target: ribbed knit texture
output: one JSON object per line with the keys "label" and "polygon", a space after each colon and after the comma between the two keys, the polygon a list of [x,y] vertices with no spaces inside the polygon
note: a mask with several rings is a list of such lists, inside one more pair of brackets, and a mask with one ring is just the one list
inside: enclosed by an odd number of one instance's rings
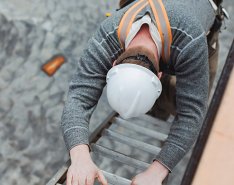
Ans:
{"label": "ribbed knit texture", "polygon": [[[172,30],[173,38],[171,49],[171,64],[175,70],[170,72],[177,74],[176,96],[177,115],[172,125],[168,138],[163,146],[161,151],[155,158],[166,166],[171,171],[190,148],[196,140],[202,124],[206,110],[208,95],[208,81],[209,77],[208,68],[208,53],[206,39],[206,33],[213,23],[215,14],[208,0],[163,0],[164,4],[167,11]],[[89,41],[86,49],[77,64],[77,70],[70,84],[68,98],[63,111],[61,126],[64,135],[64,139],[67,146],[68,150],[79,144],[88,144],[88,125],[90,117],[106,83],[106,75],[113,63],[123,51],[118,40],[117,35],[118,25],[122,16],[129,6],[112,15],[103,22]],[[139,18],[148,13],[152,16],[151,8],[147,7],[139,14]]]}

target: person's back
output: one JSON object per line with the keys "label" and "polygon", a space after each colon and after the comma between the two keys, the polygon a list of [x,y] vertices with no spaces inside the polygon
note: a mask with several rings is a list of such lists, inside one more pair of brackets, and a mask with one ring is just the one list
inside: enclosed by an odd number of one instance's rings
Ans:
{"label": "person's back", "polygon": [[[179,0],[175,1],[171,0],[163,0],[164,5],[168,16],[172,32],[173,40],[171,48],[171,60],[176,61],[178,56],[181,52],[185,46],[195,39],[203,34],[206,40],[206,35],[209,31],[214,22],[215,16],[215,11],[208,0],[204,1],[188,0],[190,1],[183,0]],[[126,11],[131,7],[132,3],[127,6],[121,9],[117,12],[111,17],[104,21],[103,27],[104,27],[106,32],[111,32],[115,31],[117,34],[113,33],[109,36],[117,42],[119,42],[117,35],[118,26],[121,19]],[[141,11],[141,13],[137,17],[138,20],[146,14],[150,14],[150,17],[155,21],[151,8],[148,6]],[[117,59],[118,55],[115,56]],[[118,49],[121,50],[121,47]]]}
{"label": "person's back", "polygon": [[[159,154],[155,157],[156,161],[151,169],[146,174],[153,169],[164,174],[162,178],[164,178],[167,173],[172,170],[190,148],[196,139],[200,129],[206,110],[208,95],[209,72],[207,34],[215,19],[215,11],[208,0],[179,0],[175,1],[171,0],[163,0],[171,28],[172,36],[170,59],[167,64],[160,60],[160,71],[170,74],[176,74],[176,93],[172,101],[176,103],[175,119],[172,125],[170,133]],[[93,37],[89,41],[88,46],[85,50],[78,63],[77,71],[70,85],[68,97],[64,110],[62,118],[62,128],[66,145],[71,154],[72,164],[69,169],[68,176],[69,182],[74,177],[76,182],[81,175],[82,177],[82,182],[91,174],[92,178],[99,176],[104,183],[103,177],[91,161],[88,151],[88,125],[89,119],[106,83],[106,74],[112,68],[114,61],[120,59],[128,49],[122,46],[118,37],[118,33],[119,25],[124,15],[134,3],[134,2],[115,13],[104,21],[97,30]],[[140,11],[137,16],[136,21],[148,14],[156,27],[157,27],[154,16],[150,6],[148,5]],[[77,165],[85,166],[85,169],[80,169]],[[158,185],[162,179],[157,179]],[[152,180],[157,177],[151,176]],[[163,44],[159,41],[158,45]],[[144,0],[148,2],[153,0]],[[148,43],[142,43],[143,46]]]}

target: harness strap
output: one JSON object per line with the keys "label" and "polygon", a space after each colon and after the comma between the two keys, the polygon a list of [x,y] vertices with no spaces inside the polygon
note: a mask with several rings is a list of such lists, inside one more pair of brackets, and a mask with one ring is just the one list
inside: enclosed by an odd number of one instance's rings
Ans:
{"label": "harness strap", "polygon": [[170,25],[166,11],[164,6],[161,0],[149,0],[149,2],[153,11],[156,22],[159,32],[162,42],[162,54],[163,60],[164,62],[168,62],[170,58],[170,48],[172,41],[172,35]]}
{"label": "harness strap", "polygon": [[140,9],[142,9],[146,6],[147,0],[139,0],[141,1],[136,1],[128,10],[124,15],[119,25],[118,32],[118,37],[123,48],[124,48],[125,44],[125,41],[130,30],[127,29],[130,28],[131,28],[133,22],[136,16],[140,11]]}
{"label": "harness strap", "polygon": [[170,58],[170,48],[172,41],[172,35],[170,25],[166,11],[164,6],[162,2],[162,0],[139,0],[134,3],[124,15],[122,19],[121,20],[118,31],[118,37],[121,44],[124,49],[125,43],[125,41],[129,33],[133,23],[135,20],[137,15],[149,4],[151,8],[155,19],[162,42],[162,57],[164,62],[168,62]]}

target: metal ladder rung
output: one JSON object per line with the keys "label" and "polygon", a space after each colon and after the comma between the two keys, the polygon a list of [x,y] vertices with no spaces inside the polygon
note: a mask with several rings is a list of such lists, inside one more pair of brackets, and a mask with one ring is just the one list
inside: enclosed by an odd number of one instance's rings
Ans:
{"label": "metal ladder rung", "polygon": [[146,114],[144,115],[143,115],[137,118],[140,120],[148,122],[154,125],[156,125],[166,129],[170,128],[170,127],[172,123],[170,123],[170,122],[159,119]]}
{"label": "metal ladder rung", "polygon": [[150,117],[147,116],[149,115],[145,115],[140,117],[134,118],[132,118],[128,120],[129,122],[134,123],[140,126],[142,126],[148,128],[148,126],[146,125],[148,125],[152,128],[160,130],[162,133],[167,134],[169,133],[170,129],[170,127],[171,123],[163,121],[163,120],[158,119]]}
{"label": "metal ladder rung", "polygon": [[149,136],[158,140],[162,141],[166,140],[167,136],[168,135],[159,132],[153,131],[149,129],[142,127],[130,122],[117,117],[115,118],[114,119],[114,120],[113,124],[117,124],[121,126],[129,129],[142,134]]}
{"label": "metal ladder rung", "polygon": [[111,173],[105,172],[107,171],[102,171],[104,175],[108,182],[108,184],[119,185],[130,185],[131,183],[131,181],[125,178],[115,175]]}
{"label": "metal ladder rung", "polygon": [[95,154],[100,155],[100,153],[103,157],[103,155],[113,160],[121,162],[121,163],[126,164],[130,166],[138,169],[143,170],[147,169],[149,166],[149,164],[127,156],[123,154],[109,149],[99,145],[95,144],[91,144],[91,149]]}
{"label": "metal ladder rung", "polygon": [[115,141],[122,142],[120,143],[126,144],[130,146],[132,146],[139,149],[150,153],[154,155],[158,154],[159,153],[161,149],[158,147],[142,142],[131,138],[118,133],[112,131],[108,129],[107,129],[103,132],[103,136],[106,136]]}
{"label": "metal ladder rung", "polygon": [[58,181],[65,175],[67,171],[69,166],[70,166],[70,160],[68,160],[56,173],[53,177],[54,178],[51,178],[49,182],[46,183],[46,185],[54,185],[60,184],[62,183]]}

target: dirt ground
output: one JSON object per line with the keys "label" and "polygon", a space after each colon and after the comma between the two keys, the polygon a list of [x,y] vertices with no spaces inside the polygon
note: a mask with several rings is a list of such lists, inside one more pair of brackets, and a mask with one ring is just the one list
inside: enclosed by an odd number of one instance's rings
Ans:
{"label": "dirt ground", "polygon": [[[34,185],[45,184],[68,158],[68,155],[64,143],[60,129],[60,121],[65,99],[67,94],[68,84],[71,77],[75,70],[77,61],[90,36],[101,21],[105,19],[105,13],[114,11],[117,6],[118,0],[93,0],[85,1],[71,0],[67,1],[63,0],[37,0],[33,1],[29,0],[1,0],[0,5],[0,106],[0,184],[17,185],[27,184]],[[222,30],[220,37],[220,60],[216,83],[220,74],[230,46],[233,39],[234,27],[234,16],[230,21],[226,21],[227,30]],[[46,76],[40,69],[42,64],[54,55],[61,53],[67,58],[67,61],[53,77]],[[105,96],[103,96],[92,118],[90,126],[90,133],[111,109],[107,106]],[[225,0],[224,6],[232,17],[234,14],[234,5],[233,0]],[[183,168],[184,164],[182,163],[177,166],[178,169]],[[175,182],[179,183],[179,179]]]}

